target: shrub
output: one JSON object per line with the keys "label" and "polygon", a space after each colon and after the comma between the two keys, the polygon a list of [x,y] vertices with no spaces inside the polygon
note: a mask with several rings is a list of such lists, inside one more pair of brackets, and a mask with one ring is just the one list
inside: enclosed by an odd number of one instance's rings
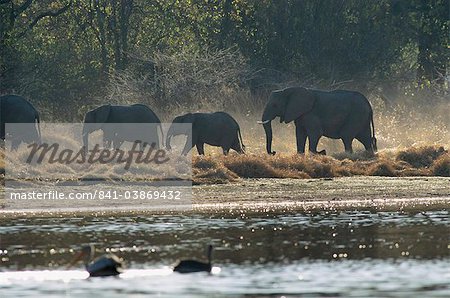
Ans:
{"label": "shrub", "polygon": [[439,158],[435,160],[431,168],[433,174],[437,176],[439,176],[450,177],[450,154],[446,154],[439,157]]}
{"label": "shrub", "polygon": [[426,167],[430,167],[436,159],[447,152],[443,147],[423,146],[425,147],[420,147],[416,148],[414,147],[406,149],[408,150],[400,151],[397,155],[397,160],[399,160],[407,162],[413,166],[417,168]]}

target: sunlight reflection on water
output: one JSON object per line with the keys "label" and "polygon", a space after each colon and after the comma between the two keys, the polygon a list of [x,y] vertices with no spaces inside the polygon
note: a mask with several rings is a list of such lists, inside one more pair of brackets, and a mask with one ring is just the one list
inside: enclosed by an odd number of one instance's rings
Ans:
{"label": "sunlight reflection on water", "polygon": [[[0,222],[0,255],[3,259],[0,275],[0,296],[127,296],[226,296],[256,295],[357,296],[395,296],[450,297],[450,248],[449,244],[450,216],[447,210],[414,213],[394,212],[347,211],[287,214],[283,213],[258,214],[234,217],[223,214],[214,216],[200,215],[188,216],[166,215],[151,217],[46,218]],[[125,271],[120,277],[90,278],[79,263],[76,270],[62,270],[82,243],[94,243],[98,254],[110,251],[125,259]],[[208,243],[214,244],[212,275],[205,273],[183,274],[173,273],[170,265],[183,258],[205,259],[205,248]]]}

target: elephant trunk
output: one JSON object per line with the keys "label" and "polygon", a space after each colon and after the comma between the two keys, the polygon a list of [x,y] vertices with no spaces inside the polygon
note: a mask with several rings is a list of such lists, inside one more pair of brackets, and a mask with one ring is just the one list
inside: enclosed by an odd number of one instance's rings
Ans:
{"label": "elephant trunk", "polygon": [[272,151],[272,128],[271,121],[276,117],[272,117],[266,107],[263,114],[261,124],[262,122],[265,131],[266,137],[266,147],[267,153],[272,155],[276,153]]}
{"label": "elephant trunk", "polygon": [[171,144],[170,146],[171,139],[173,135],[173,126],[170,126],[170,127],[167,133],[166,138],[166,146],[165,146],[167,150],[171,150]]}
{"label": "elephant trunk", "polygon": [[266,137],[266,149],[268,154],[273,154],[276,152],[272,152],[272,128],[271,121],[268,122],[264,124],[263,125],[265,131]]}

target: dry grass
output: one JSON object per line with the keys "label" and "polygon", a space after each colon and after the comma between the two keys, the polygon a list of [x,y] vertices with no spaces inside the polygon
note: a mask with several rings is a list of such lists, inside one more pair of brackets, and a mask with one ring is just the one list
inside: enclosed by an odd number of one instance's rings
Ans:
{"label": "dry grass", "polygon": [[339,154],[337,158],[328,156],[314,155],[315,156],[289,155],[270,156],[266,155],[238,155],[222,156],[218,154],[205,157],[194,157],[193,169],[194,181],[198,178],[204,179],[210,177],[214,180],[220,178],[220,182],[234,181],[238,178],[325,178],[360,175],[397,177],[402,176],[450,176],[450,154],[442,147],[429,147],[411,148],[393,153],[388,151],[378,153],[374,157],[365,153],[345,154]]}
{"label": "dry grass", "polygon": [[217,184],[222,183],[233,182],[237,180],[239,176],[224,166],[221,160],[214,159],[210,157],[198,156],[193,159],[193,180],[194,184]]}
{"label": "dry grass", "polygon": [[303,174],[300,172],[295,172],[288,168],[274,167],[270,156],[259,157],[254,155],[242,156],[234,156],[230,158],[224,158],[224,164],[227,168],[236,173],[239,177],[248,178],[300,178]]}
{"label": "dry grass", "polygon": [[442,147],[425,146],[421,147],[413,147],[403,151],[399,152],[397,156],[397,160],[401,160],[407,162],[414,167],[418,168],[425,167],[430,167],[436,159],[443,155],[449,153]]}
{"label": "dry grass", "polygon": [[436,159],[431,167],[432,174],[436,176],[439,176],[450,177],[450,154],[448,153],[446,154],[441,156],[437,159]]}
{"label": "dry grass", "polygon": [[[414,147],[398,151],[391,151],[387,150],[379,152],[375,156],[360,152],[353,154],[337,154],[333,156],[286,154],[279,154],[272,156],[265,154],[256,155],[252,154],[243,155],[233,154],[226,156],[216,153],[206,156],[193,156],[192,173],[194,184],[210,184],[234,182],[242,178],[291,178],[298,179],[339,177],[359,175],[396,177],[403,176],[441,176],[450,177],[450,153],[441,146],[427,146],[425,147]],[[108,168],[106,164],[95,168],[90,168],[90,174],[97,174],[105,172],[112,173],[117,178],[124,177],[130,173],[120,173],[114,168]],[[0,149],[0,175],[4,174],[4,153]],[[47,171],[59,173],[60,169],[57,165]]]}
{"label": "dry grass", "polygon": [[394,166],[393,161],[389,160],[381,160],[383,161],[378,161],[372,164],[371,164],[367,167],[366,174],[372,176],[382,176],[393,177],[397,176],[398,172],[396,170]]}

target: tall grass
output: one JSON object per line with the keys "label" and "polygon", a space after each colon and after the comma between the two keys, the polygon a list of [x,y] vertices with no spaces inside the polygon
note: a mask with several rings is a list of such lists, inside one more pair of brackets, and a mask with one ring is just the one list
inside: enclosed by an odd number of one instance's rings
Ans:
{"label": "tall grass", "polygon": [[[271,156],[264,154],[252,154],[240,155],[235,153],[225,156],[218,153],[205,156],[194,156],[192,166],[192,178],[194,183],[201,184],[227,183],[237,181],[241,178],[290,178],[297,179],[341,177],[358,175],[399,177],[410,176],[441,176],[450,177],[450,153],[442,147],[425,146],[410,148],[406,150],[380,152],[374,156],[363,153],[347,154],[338,154],[334,156],[285,154]],[[137,173],[125,170],[120,166],[102,164],[97,166],[91,165],[83,170],[87,173],[80,178],[71,167],[64,165],[52,165],[44,169],[47,177],[51,172],[60,177],[64,174],[64,179],[85,179],[93,175],[97,177],[104,176],[109,179],[132,180],[137,178],[141,180],[148,178],[148,172]],[[4,170],[3,153],[0,149],[0,177]],[[39,173],[33,171],[32,175],[38,179]],[[155,171],[155,175],[165,175],[163,171],[159,174]],[[176,157],[172,156],[173,160],[177,163]]]}
{"label": "tall grass", "polygon": [[351,176],[359,175],[400,177],[407,176],[450,176],[450,153],[442,147],[427,146],[408,149],[395,152],[382,152],[370,157],[364,154],[349,154],[344,158],[342,154],[333,157],[317,155],[309,156],[295,154],[274,156],[249,154],[241,155],[233,154],[229,156],[214,155],[210,156],[194,156],[194,182],[198,177],[203,178],[197,182],[204,183],[210,181],[203,179],[206,175],[213,183],[235,181],[237,177],[246,178],[325,178]]}

